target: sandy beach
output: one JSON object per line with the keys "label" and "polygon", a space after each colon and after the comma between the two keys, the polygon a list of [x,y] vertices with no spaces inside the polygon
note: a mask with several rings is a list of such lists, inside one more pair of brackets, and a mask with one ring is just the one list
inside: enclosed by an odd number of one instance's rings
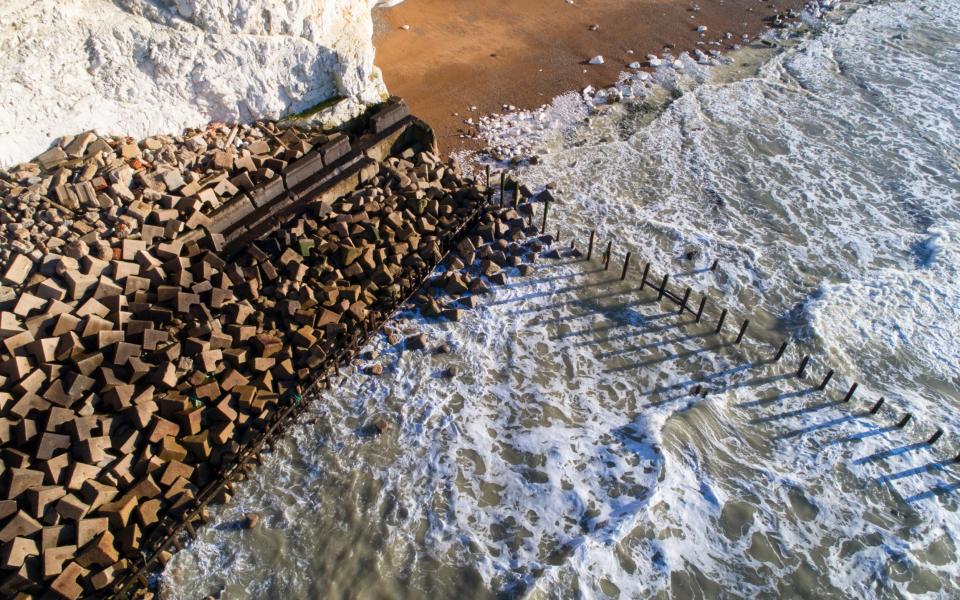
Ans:
{"label": "sandy beach", "polygon": [[[461,132],[469,128],[464,119],[501,110],[504,104],[526,109],[540,106],[562,92],[610,84],[634,61],[645,63],[646,55],[671,47],[674,55],[700,47],[703,51],[728,49],[745,34],[752,36],[769,27],[769,17],[803,6],[800,0],[762,2],[755,0],[708,0],[701,2],[658,0],[577,0],[573,4],[562,1],[520,0],[509,3],[487,0],[457,3],[455,12],[442,0],[408,0],[393,8],[374,10],[376,63],[382,69],[389,91],[407,100],[413,111],[435,127],[443,152],[475,147],[475,141],[461,138]],[[605,57],[603,65],[591,65],[586,62],[597,54]]]}

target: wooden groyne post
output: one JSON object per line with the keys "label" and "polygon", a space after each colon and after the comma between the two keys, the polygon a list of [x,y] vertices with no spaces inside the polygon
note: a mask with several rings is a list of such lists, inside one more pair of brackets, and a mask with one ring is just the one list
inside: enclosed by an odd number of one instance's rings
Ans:
{"label": "wooden groyne post", "polygon": [[749,319],[743,321],[743,323],[740,329],[735,341],[735,346],[740,344],[745,333],[746,332],[750,322]]}
{"label": "wooden groyne post", "polygon": [[858,383],[854,382],[851,386],[846,394],[842,400],[843,403],[849,402],[852,398],[858,387]]}
{"label": "wooden groyne post", "polygon": [[696,315],[695,322],[700,323],[707,301],[708,296],[704,294],[701,299]]}
{"label": "wooden groyne post", "polygon": [[665,274],[662,281],[658,292],[658,296],[657,300],[660,301],[663,297],[666,292],[669,279],[669,274]]}
{"label": "wooden groyne post", "polygon": [[784,341],[780,346],[774,356],[772,362],[776,363],[780,360],[787,348],[788,342]]}
{"label": "wooden groyne post", "polygon": [[805,355],[802,359],[799,366],[798,370],[796,374],[797,378],[803,379],[805,371],[810,359],[810,355]]}
{"label": "wooden groyne post", "polygon": [[830,369],[826,376],[818,387],[818,390],[822,391],[826,388],[829,382],[833,377],[835,372],[834,369]]}
{"label": "wooden groyne post", "polygon": [[683,299],[682,300],[678,312],[679,315],[682,315],[686,309],[688,301],[692,291],[690,287],[687,287],[684,293]]}
{"label": "wooden groyne post", "polygon": [[714,334],[720,334],[728,313],[727,309],[722,309],[718,322],[715,329]]}

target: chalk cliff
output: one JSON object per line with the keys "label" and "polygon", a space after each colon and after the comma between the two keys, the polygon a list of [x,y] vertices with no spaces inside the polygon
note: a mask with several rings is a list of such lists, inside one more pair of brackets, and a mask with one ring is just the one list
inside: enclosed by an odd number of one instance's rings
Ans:
{"label": "chalk cliff", "polygon": [[333,122],[355,115],[365,105],[385,98],[386,89],[374,61],[371,10],[378,0],[4,0],[0,5],[0,158],[0,167],[26,160],[44,150],[55,137],[91,129],[107,134],[125,134],[138,137],[200,125],[210,121],[247,121],[258,118],[275,118],[302,111],[337,97],[346,99],[320,112],[316,117]]}

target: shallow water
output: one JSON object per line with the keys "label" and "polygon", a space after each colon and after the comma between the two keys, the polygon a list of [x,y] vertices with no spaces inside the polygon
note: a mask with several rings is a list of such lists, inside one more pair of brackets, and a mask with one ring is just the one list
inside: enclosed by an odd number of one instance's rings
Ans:
{"label": "shallow water", "polygon": [[[750,597],[951,597],[960,582],[957,449],[960,349],[960,141],[960,3],[946,0],[910,1],[843,8],[817,33],[754,65],[760,51],[738,53],[735,64],[681,80],[682,95],[661,111],[644,110],[639,103],[615,105],[583,122],[578,97],[557,100],[538,143],[548,154],[521,174],[532,185],[555,181],[560,190],[550,226],[584,247],[588,229],[597,229],[600,246],[615,239],[612,270],[568,256],[543,263],[532,278],[514,278],[459,323],[431,322],[405,313],[397,327],[451,343],[452,354],[402,352],[376,341],[386,373],[380,378],[351,373],[268,457],[231,505],[214,510],[214,523],[169,564],[161,583],[167,598],[194,598],[221,591],[223,598]],[[712,299],[700,325],[640,284],[640,266],[648,260],[655,274]],[[358,433],[377,414],[392,420],[395,428],[375,439]],[[263,514],[260,528],[244,532],[236,524],[248,510]],[[804,354],[812,356],[806,380],[792,376]],[[731,311],[723,334],[712,334],[721,307]],[[743,318],[752,320],[744,343],[731,343]],[[631,275],[618,281],[625,251],[633,251]],[[783,338],[792,342],[780,363],[768,362]],[[948,432],[934,447],[923,443],[939,426]],[[831,367],[837,372],[824,392],[816,387]],[[849,403],[840,402],[853,381],[861,385]],[[908,410],[915,418],[903,429],[892,427]],[[866,412],[880,395],[887,401],[875,416]],[[439,375],[450,365],[460,372],[452,383]]]}

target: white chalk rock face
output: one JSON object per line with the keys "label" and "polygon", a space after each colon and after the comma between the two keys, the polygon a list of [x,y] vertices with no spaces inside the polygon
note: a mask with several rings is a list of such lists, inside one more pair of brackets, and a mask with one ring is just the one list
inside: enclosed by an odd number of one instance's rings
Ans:
{"label": "white chalk rock face", "polygon": [[213,121],[246,121],[262,118],[275,118],[302,111],[339,96],[345,100],[317,115],[332,124],[358,114],[366,104],[384,100],[387,91],[374,61],[371,9],[378,0],[5,0],[0,3],[0,109],[0,166],[27,160],[44,150],[57,137],[90,129],[106,134],[126,134],[136,137],[172,132]]}

